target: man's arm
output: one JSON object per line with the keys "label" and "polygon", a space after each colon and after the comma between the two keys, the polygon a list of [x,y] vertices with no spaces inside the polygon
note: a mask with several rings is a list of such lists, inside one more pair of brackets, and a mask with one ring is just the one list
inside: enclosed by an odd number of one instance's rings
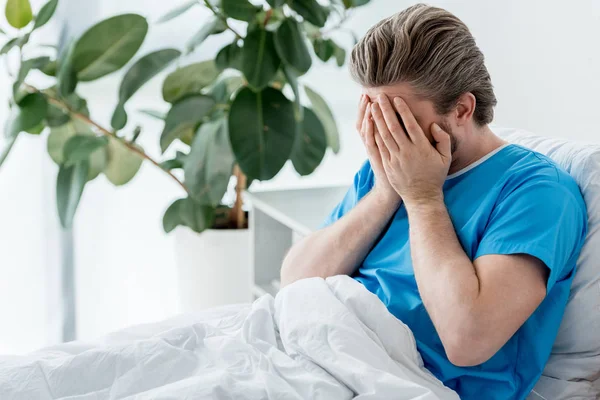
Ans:
{"label": "man's arm", "polygon": [[478,365],[488,360],[501,348],[535,310],[546,296],[547,267],[537,258],[525,255],[491,255],[480,257],[472,263],[461,247],[443,200],[439,199],[406,205],[410,223],[410,241],[414,272],[422,299],[441,339],[448,358],[454,365],[465,366]]}
{"label": "man's arm", "polygon": [[373,245],[375,241],[399,206],[401,201],[399,196],[390,184],[384,171],[379,151],[376,144],[377,136],[375,132],[371,113],[370,100],[366,95],[362,95],[360,102],[356,127],[365,146],[375,178],[375,186],[367,196],[353,209],[346,215],[332,225],[312,234],[298,243],[294,245],[284,260],[281,271],[281,287],[300,279],[312,277],[326,277],[336,275],[353,273]]}
{"label": "man's arm", "polygon": [[387,196],[375,188],[360,201],[349,213],[333,224],[308,236],[293,246],[283,262],[281,273],[281,285],[284,286],[300,279],[312,277],[326,277],[343,274],[348,275],[352,274],[359,264],[363,260],[375,241],[399,206],[399,198]]}
{"label": "man's arm", "polygon": [[[439,335],[449,360],[458,366],[469,366],[481,364],[489,359],[502,347],[541,303],[546,293],[547,269],[539,259],[525,255],[488,255],[471,262],[461,246],[444,203],[442,189],[451,161],[451,145],[449,135],[436,124],[432,125],[431,132],[437,147],[430,144],[405,102],[399,98],[394,99],[395,110],[384,95],[378,99],[378,105],[373,107],[373,116],[384,144],[380,147],[383,164],[390,183],[402,197],[409,217],[411,254],[415,276],[421,297]],[[406,131],[399,125],[394,111],[399,112],[406,127]]]}

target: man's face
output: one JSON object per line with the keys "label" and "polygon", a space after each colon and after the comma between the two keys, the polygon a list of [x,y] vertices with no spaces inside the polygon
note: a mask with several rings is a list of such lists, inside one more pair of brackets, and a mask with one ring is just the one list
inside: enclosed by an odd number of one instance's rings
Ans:
{"label": "man's face", "polygon": [[370,97],[371,102],[378,103],[380,94],[386,95],[392,104],[395,97],[401,97],[409,106],[417,122],[430,142],[435,143],[431,134],[430,128],[435,121],[442,129],[450,134],[452,143],[452,152],[454,152],[458,144],[457,137],[453,134],[453,130],[448,117],[437,113],[434,105],[431,101],[422,99],[415,94],[415,92],[409,84],[403,83],[393,84],[395,85],[367,88],[363,88],[363,93]]}

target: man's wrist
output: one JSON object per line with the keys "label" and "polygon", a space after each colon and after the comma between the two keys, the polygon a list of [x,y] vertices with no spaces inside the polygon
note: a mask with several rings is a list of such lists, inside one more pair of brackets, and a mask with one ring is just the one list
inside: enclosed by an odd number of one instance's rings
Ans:
{"label": "man's wrist", "polygon": [[412,199],[404,199],[404,204],[406,208],[408,213],[415,212],[421,213],[424,212],[428,213],[432,212],[436,212],[442,210],[446,210],[444,199],[443,192],[441,192],[427,196],[423,196],[418,198]]}
{"label": "man's wrist", "polygon": [[397,209],[402,201],[401,197],[397,193],[391,189],[387,190],[382,189],[375,184],[370,194],[374,197],[378,204],[387,209]]}

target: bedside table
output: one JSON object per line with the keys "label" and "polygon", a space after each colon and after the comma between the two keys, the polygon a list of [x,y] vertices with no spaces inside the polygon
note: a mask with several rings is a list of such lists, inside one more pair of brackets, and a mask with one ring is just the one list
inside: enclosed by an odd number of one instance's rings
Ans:
{"label": "bedside table", "polygon": [[349,186],[254,192],[245,193],[250,204],[249,225],[251,236],[251,248],[250,255],[254,281],[252,293],[256,297],[269,293],[274,296],[279,289],[279,280],[281,264],[287,252],[295,241],[318,229],[325,219],[333,209],[342,199]]}

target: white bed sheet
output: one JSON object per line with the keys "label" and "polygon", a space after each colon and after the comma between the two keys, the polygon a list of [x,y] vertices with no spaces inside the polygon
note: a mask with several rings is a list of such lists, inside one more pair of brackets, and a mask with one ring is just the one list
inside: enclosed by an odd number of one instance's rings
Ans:
{"label": "white bed sheet", "polygon": [[299,281],[283,289],[275,299],[267,294],[250,305],[231,306],[179,317],[165,322],[135,327],[112,334],[94,343],[75,342],[45,349],[27,356],[0,357],[0,399],[67,399],[72,400],[125,399],[365,399],[458,400],[458,396],[443,385],[424,368],[413,337],[408,327],[391,315],[377,297],[351,278],[339,276],[326,279],[315,278]]}

